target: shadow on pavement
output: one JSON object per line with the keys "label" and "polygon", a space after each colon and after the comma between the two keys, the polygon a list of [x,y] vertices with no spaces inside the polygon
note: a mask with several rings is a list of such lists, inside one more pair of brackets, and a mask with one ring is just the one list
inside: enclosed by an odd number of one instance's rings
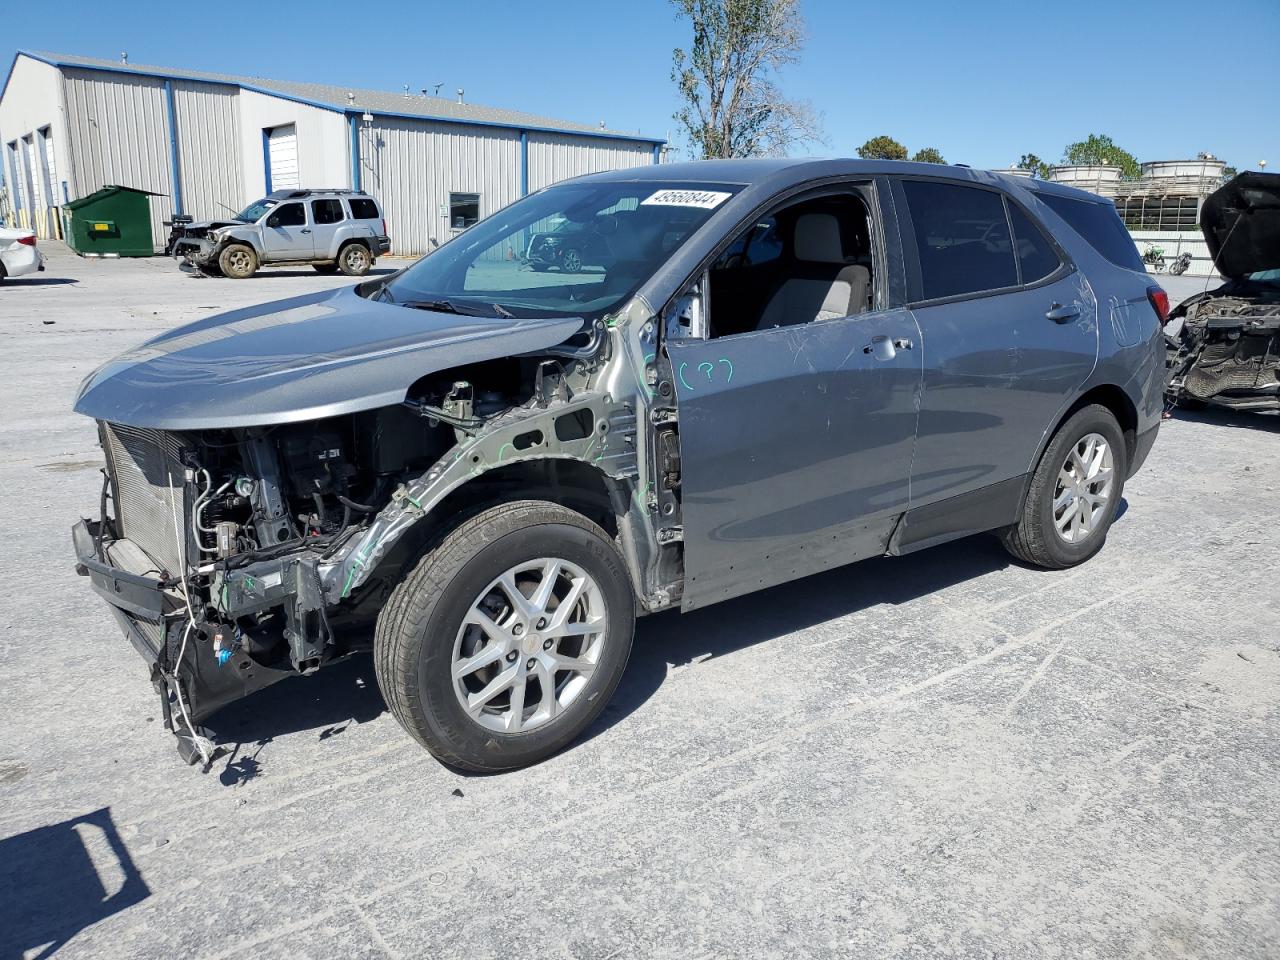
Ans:
{"label": "shadow on pavement", "polygon": [[1190,409],[1183,407],[1174,407],[1171,419],[1181,421],[1205,423],[1217,426],[1264,431],[1280,434],[1280,415],[1268,413],[1253,413],[1236,411],[1218,407],[1206,407],[1202,409]]}
{"label": "shadow on pavement", "polygon": [[29,286],[56,286],[72,284],[78,284],[80,280],[72,278],[32,276],[28,275],[20,277],[6,277],[0,284],[0,290]]}
{"label": "shadow on pavement", "polygon": [[82,816],[0,840],[0,960],[47,958],[55,953],[80,931],[151,896],[149,891],[114,825],[108,807]]}

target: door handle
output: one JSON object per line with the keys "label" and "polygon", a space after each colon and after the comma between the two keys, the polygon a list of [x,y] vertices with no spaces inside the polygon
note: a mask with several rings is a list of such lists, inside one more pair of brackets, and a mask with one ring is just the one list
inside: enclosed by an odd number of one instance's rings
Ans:
{"label": "door handle", "polygon": [[300,232],[302,234],[310,234],[312,233],[311,229],[307,228],[303,228]]}
{"label": "door handle", "polygon": [[1073,303],[1071,304],[1063,305],[1055,301],[1051,304],[1051,308],[1045,314],[1046,318],[1060,324],[1065,323],[1079,316],[1080,312],[1079,306]]}
{"label": "door handle", "polygon": [[863,347],[863,354],[874,355],[877,360],[886,361],[893,359],[896,355],[897,349],[910,349],[914,346],[911,341],[905,338],[893,339],[885,335],[877,335],[872,338],[870,342]]}

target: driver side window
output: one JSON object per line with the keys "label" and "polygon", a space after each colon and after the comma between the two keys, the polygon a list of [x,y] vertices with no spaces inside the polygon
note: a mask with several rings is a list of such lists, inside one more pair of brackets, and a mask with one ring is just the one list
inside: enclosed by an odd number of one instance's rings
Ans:
{"label": "driver side window", "polygon": [[755,220],[735,237],[708,270],[706,285],[709,336],[714,338],[849,316],[869,310],[873,302],[871,229],[868,207],[859,194],[849,192],[809,198],[788,205]]}
{"label": "driver side window", "polygon": [[305,209],[302,204],[294,202],[279,205],[267,220],[265,225],[272,228],[302,226],[306,223]]}

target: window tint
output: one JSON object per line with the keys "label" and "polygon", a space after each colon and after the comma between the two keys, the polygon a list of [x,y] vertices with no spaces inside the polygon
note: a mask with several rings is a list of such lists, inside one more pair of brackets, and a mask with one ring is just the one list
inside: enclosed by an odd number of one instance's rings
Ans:
{"label": "window tint", "polygon": [[351,198],[348,202],[350,206],[352,219],[378,219],[379,215],[377,207],[373,200],[366,198]]}
{"label": "window tint", "polygon": [[902,182],[913,223],[921,271],[922,299],[932,299],[1016,286],[1017,272],[1002,196],[996,192],[940,182],[907,180]]}
{"label": "window tint", "polygon": [[345,219],[345,214],[341,202],[335,199],[312,200],[312,209],[313,221],[317,224],[330,224],[339,222]]}
{"label": "window tint", "polygon": [[1039,197],[1097,250],[1105,258],[1118,266],[1139,271],[1143,270],[1144,266],[1131,237],[1112,204],[1079,200],[1039,192]]}
{"label": "window tint", "polygon": [[450,205],[449,221],[452,229],[467,229],[479,221],[479,214],[480,196],[476,194],[462,193],[450,193],[449,207]]}
{"label": "window tint", "polygon": [[762,217],[752,226],[746,229],[725,249],[711,269],[730,269],[751,266],[761,266],[777,260],[782,254],[783,246],[775,216]]}
{"label": "window tint", "polygon": [[266,221],[267,227],[281,227],[302,226],[306,223],[304,206],[300,203],[287,203],[279,206]]}
{"label": "window tint", "polygon": [[1012,223],[1015,243],[1015,250],[1021,273],[1021,283],[1026,284],[1034,283],[1054,272],[1060,264],[1059,256],[1043,233],[1020,208],[1010,202],[1008,206],[1009,217]]}

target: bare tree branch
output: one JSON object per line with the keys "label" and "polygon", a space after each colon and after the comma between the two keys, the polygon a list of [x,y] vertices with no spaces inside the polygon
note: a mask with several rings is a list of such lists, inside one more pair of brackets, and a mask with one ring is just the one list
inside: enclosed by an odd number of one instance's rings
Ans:
{"label": "bare tree branch", "polygon": [[672,77],[684,102],[673,118],[683,126],[694,154],[704,158],[780,155],[805,143],[824,143],[819,116],[807,102],[786,100],[775,82],[781,69],[798,61],[804,38],[804,25],[795,0],[672,0],[680,15],[688,19],[693,27],[693,42],[689,50],[674,50]]}

